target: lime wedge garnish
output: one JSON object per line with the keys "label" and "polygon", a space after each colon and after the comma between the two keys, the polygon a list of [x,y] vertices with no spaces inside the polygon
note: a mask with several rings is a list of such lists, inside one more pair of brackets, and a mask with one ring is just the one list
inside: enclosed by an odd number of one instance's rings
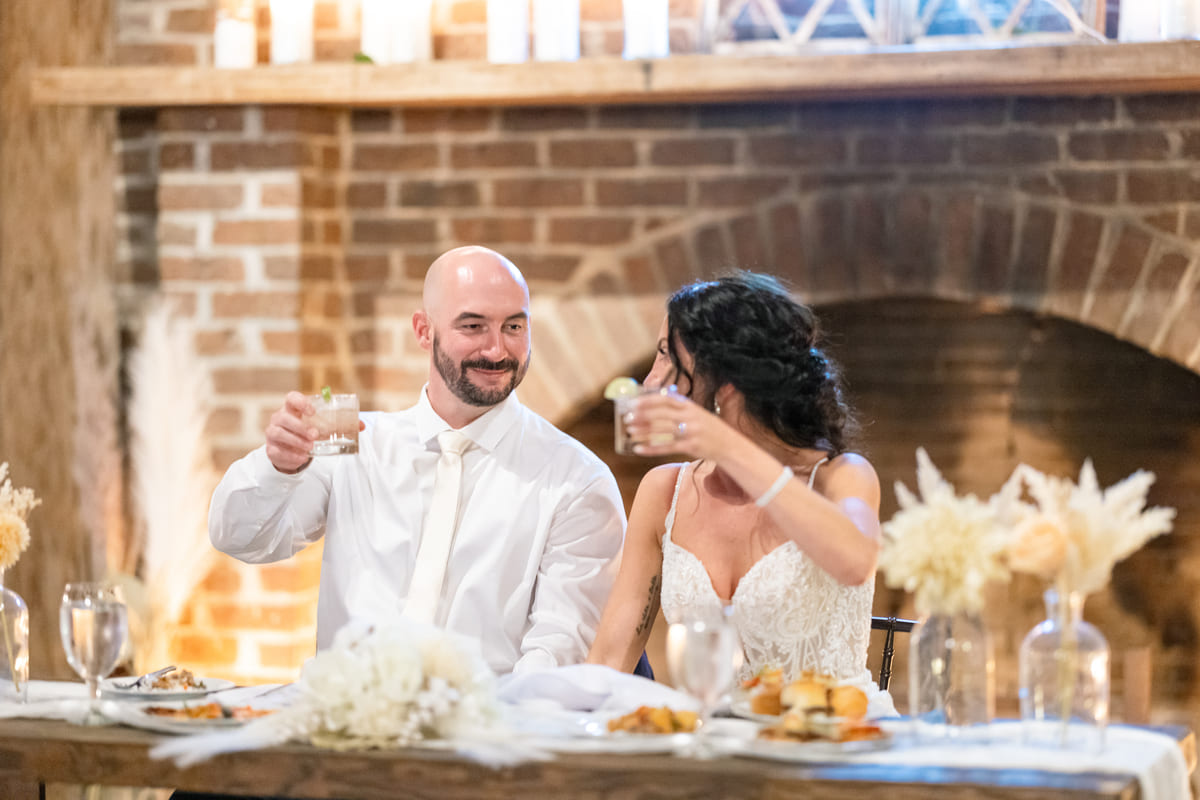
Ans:
{"label": "lime wedge garnish", "polygon": [[612,380],[606,385],[603,395],[605,399],[614,400],[619,397],[627,396],[631,396],[639,393],[639,384],[636,379],[629,377],[617,377]]}
{"label": "lime wedge garnish", "polygon": [[327,385],[322,388],[320,393],[324,402],[328,403],[332,403],[332,391],[330,386]]}

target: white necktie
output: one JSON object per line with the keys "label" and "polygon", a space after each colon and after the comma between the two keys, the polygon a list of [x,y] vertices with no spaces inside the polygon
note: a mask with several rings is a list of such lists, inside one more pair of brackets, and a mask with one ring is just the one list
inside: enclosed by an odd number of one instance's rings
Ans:
{"label": "white necktie", "polygon": [[472,444],[471,440],[457,431],[447,430],[437,435],[441,451],[437,464],[432,499],[423,529],[405,609],[405,616],[416,621],[427,623],[434,623],[448,559],[457,524],[462,472],[462,455]]}

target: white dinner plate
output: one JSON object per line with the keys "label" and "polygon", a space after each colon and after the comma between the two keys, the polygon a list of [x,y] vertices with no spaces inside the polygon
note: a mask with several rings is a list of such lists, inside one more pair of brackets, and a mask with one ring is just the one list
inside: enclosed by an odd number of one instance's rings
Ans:
{"label": "white dinner plate", "polygon": [[225,719],[183,719],[149,714],[145,709],[159,705],[175,708],[201,704],[205,701],[201,700],[194,703],[171,702],[157,703],[136,703],[113,701],[103,701],[99,709],[104,716],[118,723],[156,732],[172,734],[189,734],[225,728],[240,727],[251,720]]}
{"label": "white dinner plate", "polygon": [[196,681],[203,684],[204,688],[186,689],[155,689],[144,687],[129,689],[120,688],[118,684],[130,682],[131,678],[111,678],[100,682],[101,696],[111,699],[132,700],[145,702],[154,701],[183,700],[201,698],[211,693],[233,688],[236,684],[227,680],[197,676]]}
{"label": "white dinner plate", "polygon": [[690,733],[660,734],[639,734],[622,732],[589,736],[536,739],[532,742],[534,746],[553,752],[564,753],[625,754],[662,754],[674,752],[686,748],[696,736]]}
{"label": "white dinner plate", "polygon": [[773,724],[779,721],[780,716],[760,713],[755,712],[751,710],[751,702],[747,699],[739,699],[733,701],[730,706],[730,712],[735,716],[740,718],[769,724]]}
{"label": "white dinner plate", "polygon": [[840,742],[827,741],[795,742],[739,737],[717,737],[715,744],[717,750],[725,755],[797,763],[838,760],[860,754],[889,749],[895,745],[895,736],[885,729],[883,738],[862,741]]}

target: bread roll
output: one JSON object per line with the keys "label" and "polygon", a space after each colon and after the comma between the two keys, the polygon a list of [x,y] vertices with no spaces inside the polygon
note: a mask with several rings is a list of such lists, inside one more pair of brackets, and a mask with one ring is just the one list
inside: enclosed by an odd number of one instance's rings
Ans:
{"label": "bread roll", "polygon": [[855,719],[864,718],[867,712],[868,701],[865,693],[855,686],[837,686],[829,691],[829,702],[834,716]]}
{"label": "bread roll", "polygon": [[784,707],[797,710],[824,709],[828,707],[827,689],[824,684],[811,680],[802,679],[793,682],[784,688],[781,694],[781,702]]}
{"label": "bread roll", "polygon": [[778,686],[772,689],[768,688],[750,695],[750,709],[753,713],[767,715],[779,715],[782,711],[781,692]]}

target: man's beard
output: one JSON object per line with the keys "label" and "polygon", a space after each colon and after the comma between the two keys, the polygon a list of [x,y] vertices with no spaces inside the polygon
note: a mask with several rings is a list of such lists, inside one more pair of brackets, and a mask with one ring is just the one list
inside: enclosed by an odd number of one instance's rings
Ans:
{"label": "man's beard", "polygon": [[[436,334],[433,340],[433,353],[435,367],[452,393],[463,402],[476,407],[489,407],[497,405],[506,399],[520,383],[527,371],[530,361],[528,357],[523,364],[512,358],[496,361],[481,359],[465,360],[456,365],[439,347]],[[470,380],[467,371],[472,368],[491,370],[510,370],[511,378],[508,384],[498,389],[486,389],[477,385]]]}

